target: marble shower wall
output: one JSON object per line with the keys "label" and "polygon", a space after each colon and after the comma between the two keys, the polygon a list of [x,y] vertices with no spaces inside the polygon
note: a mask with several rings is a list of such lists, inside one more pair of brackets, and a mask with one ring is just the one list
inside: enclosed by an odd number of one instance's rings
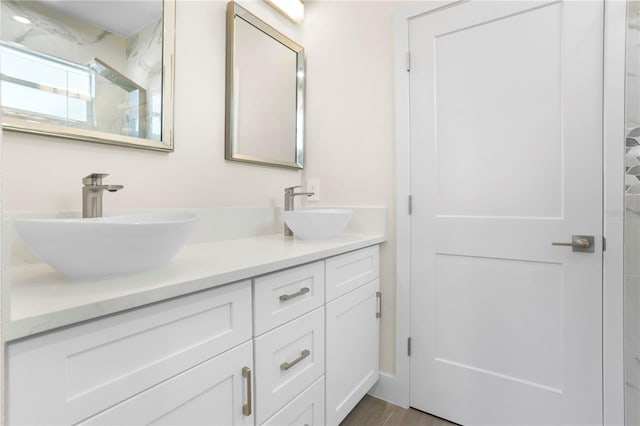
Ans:
{"label": "marble shower wall", "polygon": [[625,404],[626,414],[629,424],[635,425],[640,424],[640,368],[640,195],[628,193],[625,197],[625,216],[624,225],[625,231],[624,254],[624,334],[625,354],[624,359],[625,381]]}
{"label": "marble shower wall", "polygon": [[160,126],[162,98],[162,20],[157,20],[127,39],[125,74],[140,86],[145,87],[147,91],[146,138],[160,140],[161,134],[161,126]]}
{"label": "marble shower wall", "polygon": [[636,127],[628,130],[626,140],[625,169],[625,192],[628,194],[640,194],[640,127]]}
{"label": "marble shower wall", "polygon": [[625,116],[626,135],[625,174],[624,254],[624,346],[625,404],[625,423],[631,425],[640,425],[640,14],[640,3],[631,0],[628,4],[627,24]]}

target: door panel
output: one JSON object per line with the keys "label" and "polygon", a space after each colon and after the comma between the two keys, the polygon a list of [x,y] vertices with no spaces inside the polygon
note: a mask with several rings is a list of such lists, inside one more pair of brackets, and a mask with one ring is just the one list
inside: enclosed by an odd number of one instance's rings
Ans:
{"label": "door panel", "polygon": [[[435,269],[436,318],[434,356],[436,361],[488,375],[561,393],[563,386],[562,366],[564,358],[563,344],[564,338],[563,265],[539,262],[444,255],[437,254]],[[537,359],[535,363],[522,362],[528,359]]]}
{"label": "door panel", "polygon": [[[409,20],[410,72],[411,189],[413,197],[411,257],[412,309],[411,406],[463,424],[598,424],[602,418],[602,246],[602,71],[603,3],[597,2],[460,2]],[[551,246],[551,242],[569,242],[573,234],[595,235],[595,253],[576,253],[568,247]]]}
{"label": "door panel", "polygon": [[[434,119],[437,188],[436,202],[438,215],[500,216],[515,217],[560,217],[562,213],[561,183],[563,174],[561,157],[563,150],[561,110],[561,45],[558,41],[561,33],[561,5],[557,3],[547,7],[505,16],[494,21],[462,23],[469,26],[434,36],[433,52],[436,112]],[[545,31],[522,31],[521,28],[540,29],[543,22]],[[480,115],[476,109],[480,104],[484,108]],[[536,75],[523,84],[523,78]],[[530,173],[536,169],[545,173]]]}

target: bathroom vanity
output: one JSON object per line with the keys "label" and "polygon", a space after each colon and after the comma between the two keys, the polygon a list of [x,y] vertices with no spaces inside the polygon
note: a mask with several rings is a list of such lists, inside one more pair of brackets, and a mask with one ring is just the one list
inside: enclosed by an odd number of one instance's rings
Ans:
{"label": "bathroom vanity", "polygon": [[7,424],[116,424],[309,425],[338,424],[378,379],[378,336],[381,307],[379,287],[379,246],[385,236],[347,235],[330,240],[300,241],[275,235],[187,245],[171,264],[155,271],[91,282],[68,282],[57,274],[33,267],[14,273],[12,320],[5,324],[7,371]]}

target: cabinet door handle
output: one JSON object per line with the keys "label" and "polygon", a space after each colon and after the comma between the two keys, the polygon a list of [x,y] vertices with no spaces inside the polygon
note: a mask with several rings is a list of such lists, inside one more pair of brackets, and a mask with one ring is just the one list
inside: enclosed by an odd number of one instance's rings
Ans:
{"label": "cabinet door handle", "polygon": [[280,295],[279,297],[280,301],[286,301],[305,294],[309,292],[311,290],[307,287],[303,287],[297,292],[292,294],[288,294]]}
{"label": "cabinet door handle", "polygon": [[290,362],[285,362],[280,365],[281,370],[285,371],[291,368],[300,362],[311,354],[311,353],[308,349],[304,349],[301,353],[299,357],[298,357],[294,360]]}
{"label": "cabinet door handle", "polygon": [[247,382],[246,390],[247,394],[247,403],[243,405],[243,416],[250,416],[252,413],[252,373],[250,367],[242,367],[242,374],[243,378],[246,378]]}
{"label": "cabinet door handle", "polygon": [[381,318],[382,302],[381,300],[382,296],[381,292],[379,291],[376,292],[377,303],[377,307],[376,318]]}

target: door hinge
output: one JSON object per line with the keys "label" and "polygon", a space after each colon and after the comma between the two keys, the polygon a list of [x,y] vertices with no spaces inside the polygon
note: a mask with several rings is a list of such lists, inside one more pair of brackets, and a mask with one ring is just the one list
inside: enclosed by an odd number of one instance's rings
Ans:
{"label": "door hinge", "polygon": [[409,337],[407,343],[407,352],[408,356],[411,356],[411,337]]}
{"label": "door hinge", "polygon": [[408,50],[406,53],[406,71],[409,72],[410,72],[411,68],[410,53]]}
{"label": "door hinge", "polygon": [[602,239],[602,250],[605,251],[606,251],[606,237],[603,236]]}
{"label": "door hinge", "polygon": [[408,214],[411,215],[412,213],[412,195],[409,195],[408,198]]}

